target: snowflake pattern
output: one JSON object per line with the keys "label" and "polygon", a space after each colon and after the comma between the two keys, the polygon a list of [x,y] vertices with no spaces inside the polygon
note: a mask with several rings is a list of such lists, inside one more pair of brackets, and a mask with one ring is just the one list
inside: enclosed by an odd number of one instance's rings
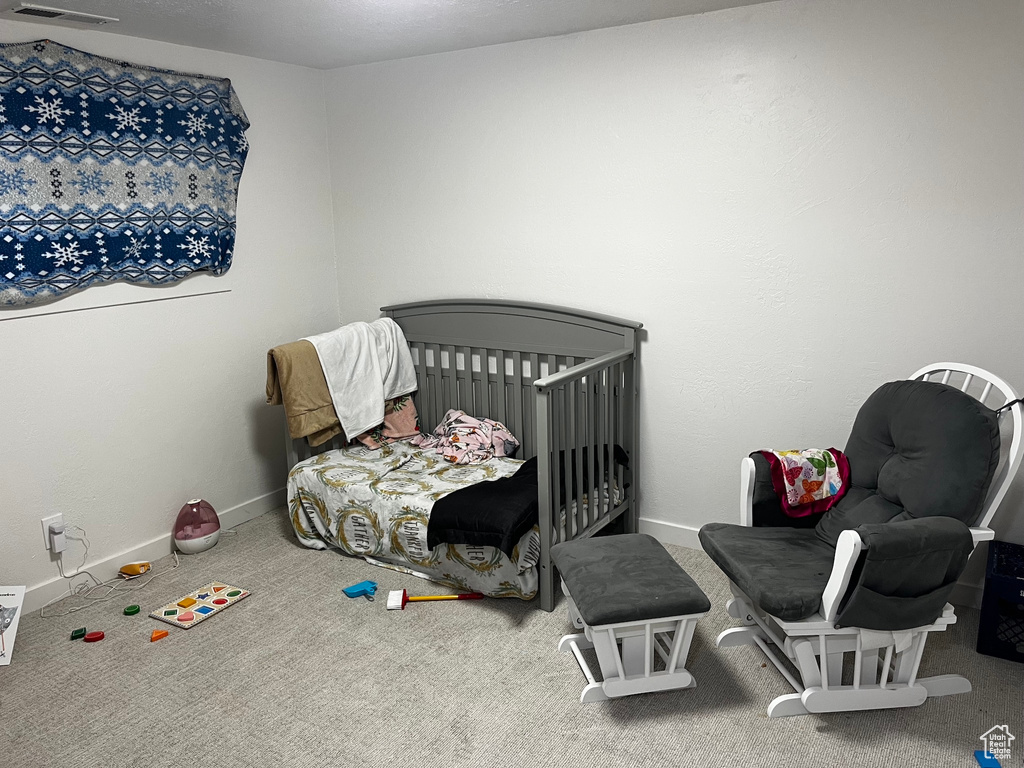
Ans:
{"label": "snowflake pattern", "polygon": [[64,115],[70,115],[74,112],[70,109],[62,109],[63,99],[59,98],[54,98],[52,102],[47,102],[43,97],[37,96],[35,98],[36,105],[26,105],[25,110],[37,114],[37,119],[39,124],[43,124],[52,119],[55,125],[65,125]]}
{"label": "snowflake pattern", "polygon": [[186,119],[179,121],[180,125],[185,126],[187,135],[191,136],[197,132],[202,137],[206,137],[206,131],[211,128],[204,115],[193,112],[186,113]]}
{"label": "snowflake pattern", "polygon": [[59,243],[53,243],[51,251],[42,255],[46,258],[50,258],[54,260],[54,266],[61,267],[69,263],[78,266],[84,265],[84,257],[91,254],[91,251],[85,250],[81,250],[78,241],[73,241],[65,246]]}
{"label": "snowflake pattern", "polygon": [[138,132],[142,130],[142,123],[149,123],[149,118],[141,117],[141,107],[127,109],[118,104],[114,106],[115,113],[107,114],[106,117],[117,122],[116,131],[123,131],[130,129]]}
{"label": "snowflake pattern", "polygon": [[28,195],[30,186],[35,185],[36,181],[26,176],[24,169],[18,168],[11,171],[0,169],[0,195]]}
{"label": "snowflake pattern", "polygon": [[223,203],[228,201],[230,190],[227,182],[224,178],[214,177],[210,183],[205,185],[205,189],[209,191],[217,200]]}
{"label": "snowflake pattern", "polygon": [[145,242],[144,238],[140,238],[130,237],[131,243],[123,249],[125,258],[135,260],[141,259],[144,250],[149,248],[149,245]]}
{"label": "snowflake pattern", "polygon": [[113,182],[104,178],[102,171],[97,169],[92,171],[83,170],[79,170],[76,179],[69,182],[72,186],[78,187],[80,197],[89,194],[93,194],[104,195],[107,189],[112,186]]}
{"label": "snowflake pattern", "polygon": [[235,198],[248,144],[243,135],[247,120],[227,82],[161,72],[68,49],[48,41],[0,45],[0,81],[0,209],[0,308],[33,304],[62,296],[100,282],[174,283],[199,270],[222,275],[231,267],[235,231]]}
{"label": "snowflake pattern", "polygon": [[154,171],[149,173],[149,179],[143,182],[145,186],[149,187],[153,195],[170,195],[174,193],[179,185],[175,179],[172,171],[158,172]]}
{"label": "snowflake pattern", "polygon": [[214,247],[209,243],[208,237],[204,236],[200,239],[194,238],[190,236],[186,236],[186,243],[177,246],[188,251],[187,257],[194,260],[206,258]]}
{"label": "snowflake pattern", "polygon": [[237,144],[237,148],[239,152],[246,152],[249,148],[249,143],[247,137],[244,132],[243,132],[231,137]]}

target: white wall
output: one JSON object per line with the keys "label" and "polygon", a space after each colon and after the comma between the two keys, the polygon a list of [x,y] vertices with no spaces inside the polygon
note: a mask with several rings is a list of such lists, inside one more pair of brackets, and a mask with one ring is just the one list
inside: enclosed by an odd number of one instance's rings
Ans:
{"label": "white wall", "polygon": [[[167,537],[180,505],[193,496],[203,496],[222,512],[244,505],[235,515],[258,512],[280,501],[286,473],[281,409],[264,405],[265,351],[273,345],[336,326],[338,316],[323,99],[322,71],[101,33],[3,21],[0,43],[48,38],[88,51],[140,63],[231,78],[252,125],[248,133],[251,147],[239,190],[237,245],[232,268],[224,277],[194,277],[171,289],[116,285],[94,288],[45,308],[50,310],[226,289],[231,293],[4,321],[0,330],[0,583],[38,586],[57,577],[57,567],[43,547],[40,517],[56,512],[86,529],[92,542],[91,565],[158,538],[157,552],[168,553]],[[73,542],[66,563],[77,566],[83,550]],[[58,585],[35,592],[48,597]]]}
{"label": "white wall", "polygon": [[[753,449],[844,445],[857,408],[875,387],[935,360],[964,360],[996,371],[1023,389],[1024,265],[1024,5],[1017,0],[785,0],[736,10],[333,71],[326,78],[341,312],[344,320],[374,317],[383,303],[456,296],[516,298],[576,306],[642,321],[649,333],[642,352],[642,517],[672,524],[652,529],[688,542],[701,523],[737,518],[738,460]],[[1000,535],[1024,542],[1019,485],[996,522]]]}
{"label": "white wall", "polygon": [[[180,503],[195,494],[242,516],[278,500],[284,469],[280,411],[262,404],[266,348],[350,320],[371,318],[383,303],[463,295],[516,298],[572,305],[641,320],[648,329],[642,360],[643,515],[664,535],[688,542],[702,522],[734,518],[738,458],[757,447],[844,444],[856,409],[872,388],[934,359],[961,359],[994,369],[1024,389],[1021,348],[1024,223],[1024,48],[1024,7],[1016,0],[784,0],[740,10],[334,71],[324,74],[298,67],[94,32],[8,22],[0,24],[0,43],[48,37],[98,54],[231,78],[252,122],[250,156],[240,188],[236,263],[223,278],[197,277],[168,290],[106,285],[62,301],[54,309],[230,288],[230,293],[0,322],[0,583],[48,584],[57,572],[43,546],[39,518],[58,511],[90,533],[93,564],[155,539],[161,548]],[[1001,537],[1024,542],[1019,486],[996,523]]]}

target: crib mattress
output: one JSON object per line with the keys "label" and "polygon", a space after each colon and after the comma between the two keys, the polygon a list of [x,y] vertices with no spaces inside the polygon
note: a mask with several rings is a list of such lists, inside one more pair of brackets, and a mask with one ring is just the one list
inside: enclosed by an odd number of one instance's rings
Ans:
{"label": "crib mattress", "polygon": [[502,456],[477,465],[455,465],[447,463],[431,449],[421,449],[399,441],[375,451],[359,446],[330,451],[298,463],[289,474],[287,488],[289,515],[298,540],[309,548],[322,549],[333,547],[376,564],[431,579],[451,587],[495,597],[534,598],[538,588],[537,564],[540,552],[539,528],[535,526],[520,538],[510,558],[497,548],[459,544],[443,544],[431,549],[427,547],[427,527],[432,506],[437,499],[468,485],[514,474],[522,462]]}

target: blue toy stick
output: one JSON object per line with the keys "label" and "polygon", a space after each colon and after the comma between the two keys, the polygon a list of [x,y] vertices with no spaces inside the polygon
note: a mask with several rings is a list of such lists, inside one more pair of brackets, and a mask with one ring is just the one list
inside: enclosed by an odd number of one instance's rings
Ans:
{"label": "blue toy stick", "polygon": [[378,586],[376,582],[367,580],[343,589],[344,594],[350,598],[362,596],[368,600],[373,601],[373,596]]}

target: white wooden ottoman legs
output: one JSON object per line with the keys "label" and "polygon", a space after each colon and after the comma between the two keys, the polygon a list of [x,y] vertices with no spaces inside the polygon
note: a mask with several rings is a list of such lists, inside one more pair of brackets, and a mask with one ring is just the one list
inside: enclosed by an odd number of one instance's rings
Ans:
{"label": "white wooden ottoman legs", "polygon": [[[583,629],[582,633],[566,635],[559,640],[558,651],[572,651],[587,681],[579,700],[584,703],[640,693],[695,687],[696,682],[685,666],[696,623],[706,612],[686,615],[602,625],[592,627],[585,624],[563,582],[563,589],[568,601],[570,619],[573,625]],[[603,680],[597,681],[580,650],[593,648],[597,655]],[[655,654],[662,659],[665,668],[656,670]]]}

